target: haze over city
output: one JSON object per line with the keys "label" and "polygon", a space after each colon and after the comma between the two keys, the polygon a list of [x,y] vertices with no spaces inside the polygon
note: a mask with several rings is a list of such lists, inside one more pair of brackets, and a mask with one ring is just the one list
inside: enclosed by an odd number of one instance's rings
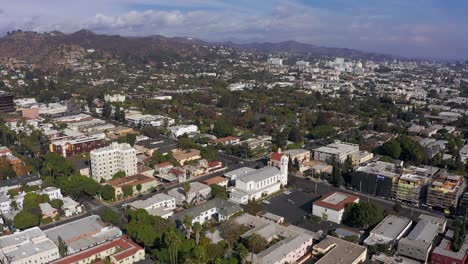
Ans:
{"label": "haze over city", "polygon": [[204,0],[171,1],[163,0],[103,0],[97,1],[23,0],[13,1],[1,0],[0,5],[0,33],[18,29],[43,32],[56,30],[68,33],[82,29],[88,29],[94,32],[108,34],[118,34],[126,36],[140,36],[157,35],[187,37],[194,37],[209,41],[232,41],[240,43],[253,42],[276,42],[292,40],[323,46],[347,48],[397,55],[414,58],[461,59],[468,59],[468,18],[465,13],[468,8],[468,1],[406,0],[385,1],[355,0],[255,0],[226,1]]}

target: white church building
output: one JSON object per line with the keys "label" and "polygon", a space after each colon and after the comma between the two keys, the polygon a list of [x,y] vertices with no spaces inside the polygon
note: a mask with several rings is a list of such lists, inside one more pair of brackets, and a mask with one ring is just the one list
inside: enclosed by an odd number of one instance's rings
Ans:
{"label": "white church building", "polygon": [[278,153],[279,162],[274,164],[276,166],[267,166],[260,169],[242,168],[226,174],[228,177],[232,174],[231,180],[235,181],[234,186],[230,188],[230,200],[237,203],[246,204],[251,200],[258,200],[265,196],[272,194],[280,190],[282,186],[286,186],[288,182],[288,156]]}

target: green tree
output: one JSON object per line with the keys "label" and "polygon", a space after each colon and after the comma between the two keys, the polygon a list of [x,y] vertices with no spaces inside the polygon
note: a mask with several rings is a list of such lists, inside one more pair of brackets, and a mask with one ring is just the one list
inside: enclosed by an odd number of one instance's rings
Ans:
{"label": "green tree", "polygon": [[[253,233],[247,240],[247,246],[248,248],[251,252],[256,254],[264,250],[265,250],[268,245],[268,243],[266,239],[259,235],[255,233]],[[251,254],[252,258],[251,257],[251,262],[253,262],[253,254]]]}
{"label": "green tree", "polygon": [[227,119],[221,118],[216,121],[214,125],[213,131],[212,131],[215,136],[220,137],[225,137],[230,136],[234,134],[234,129],[232,125]]}
{"label": "green tree", "polygon": [[210,184],[211,192],[214,198],[217,198],[228,199],[228,193],[225,188],[219,185],[215,184]]}
{"label": "green tree", "polygon": [[106,222],[110,223],[114,225],[119,225],[120,223],[121,218],[119,213],[117,212],[116,212],[110,208],[107,207],[103,213],[102,212],[101,219],[105,222]]}
{"label": "green tree", "polygon": [[237,242],[242,234],[246,232],[249,228],[245,226],[239,224],[233,220],[229,219],[221,222],[219,228],[220,232],[220,236],[224,239],[225,239],[229,246],[232,248],[232,247],[236,241]]}
{"label": "green tree", "polygon": [[200,237],[202,230],[202,226],[199,222],[195,222],[193,226],[193,230],[195,234],[195,240],[197,245],[199,245],[200,241]]}
{"label": "green tree", "polygon": [[63,200],[59,199],[55,199],[51,201],[50,200],[50,205],[54,208],[58,210],[61,210],[64,203]]}
{"label": "green tree", "polygon": [[24,211],[19,212],[14,218],[14,223],[15,227],[21,230],[23,230],[31,227],[38,226],[40,222],[40,218],[36,215],[27,211],[22,210]]}
{"label": "green tree", "polygon": [[58,246],[60,258],[61,256],[62,258],[68,255],[68,247],[66,243],[65,243],[61,237],[62,236],[58,236]]}
{"label": "green tree", "polygon": [[102,115],[105,119],[109,120],[111,118],[112,112],[112,107],[110,103],[106,102],[105,102],[102,109]]}
{"label": "green tree", "polygon": [[372,226],[376,224],[382,220],[386,215],[386,213],[384,209],[372,203],[353,203],[347,205],[345,209],[345,214],[346,220],[353,226],[361,228],[367,228]]}
{"label": "green tree", "polygon": [[398,141],[394,139],[393,139],[383,144],[381,152],[382,154],[390,157],[394,159],[399,159],[399,158],[401,154],[401,149],[400,145]]}
{"label": "green tree", "polygon": [[123,186],[122,190],[124,197],[128,197],[133,196],[133,186],[129,185],[124,185],[126,186]]}
{"label": "green tree", "polygon": [[127,177],[126,176],[126,175],[125,171],[119,171],[117,172],[113,175],[112,180],[123,178]]}
{"label": "green tree", "polygon": [[393,205],[393,209],[397,214],[401,211],[402,207],[400,203],[397,202]]}
{"label": "green tree", "polygon": [[153,164],[154,165],[169,161],[167,155],[163,155],[160,151],[156,150],[155,150],[152,155],[151,160]]}
{"label": "green tree", "polygon": [[201,157],[209,161],[214,161],[218,159],[218,151],[212,146],[208,146],[201,149]]}
{"label": "green tree", "polygon": [[189,215],[185,215],[184,220],[183,218],[183,223],[185,228],[186,234],[186,239],[190,239],[190,237],[192,232],[192,228],[193,222],[192,224],[193,218]]}
{"label": "green tree", "polygon": [[104,200],[108,201],[115,200],[115,188],[113,186],[109,185],[104,185],[101,190],[101,196]]}
{"label": "green tree", "polygon": [[126,142],[132,146],[133,147],[136,141],[136,134],[132,133],[128,133],[126,136]]}

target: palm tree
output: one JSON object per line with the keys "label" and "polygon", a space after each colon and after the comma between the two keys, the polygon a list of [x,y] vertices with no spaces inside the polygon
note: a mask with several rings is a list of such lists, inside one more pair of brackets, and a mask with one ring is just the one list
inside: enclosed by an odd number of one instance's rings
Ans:
{"label": "palm tree", "polygon": [[200,239],[200,234],[202,230],[202,225],[198,222],[197,222],[193,225],[194,233],[195,231],[195,237],[196,243],[198,246]]}
{"label": "palm tree", "polygon": [[186,233],[186,239],[190,239],[192,229],[192,225],[193,219],[190,215],[185,215],[184,220],[183,218],[183,223],[185,227]]}

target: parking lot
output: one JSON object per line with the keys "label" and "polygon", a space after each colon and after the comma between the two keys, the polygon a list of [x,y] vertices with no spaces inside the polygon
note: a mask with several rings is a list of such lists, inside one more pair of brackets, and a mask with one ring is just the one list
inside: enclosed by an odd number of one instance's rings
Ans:
{"label": "parking lot", "polygon": [[290,194],[283,193],[268,199],[269,203],[264,206],[265,210],[271,213],[282,216],[285,218],[288,223],[296,225],[302,222],[308,218],[311,211],[312,206],[312,202],[317,199],[315,195],[301,191],[297,190],[292,190]]}

